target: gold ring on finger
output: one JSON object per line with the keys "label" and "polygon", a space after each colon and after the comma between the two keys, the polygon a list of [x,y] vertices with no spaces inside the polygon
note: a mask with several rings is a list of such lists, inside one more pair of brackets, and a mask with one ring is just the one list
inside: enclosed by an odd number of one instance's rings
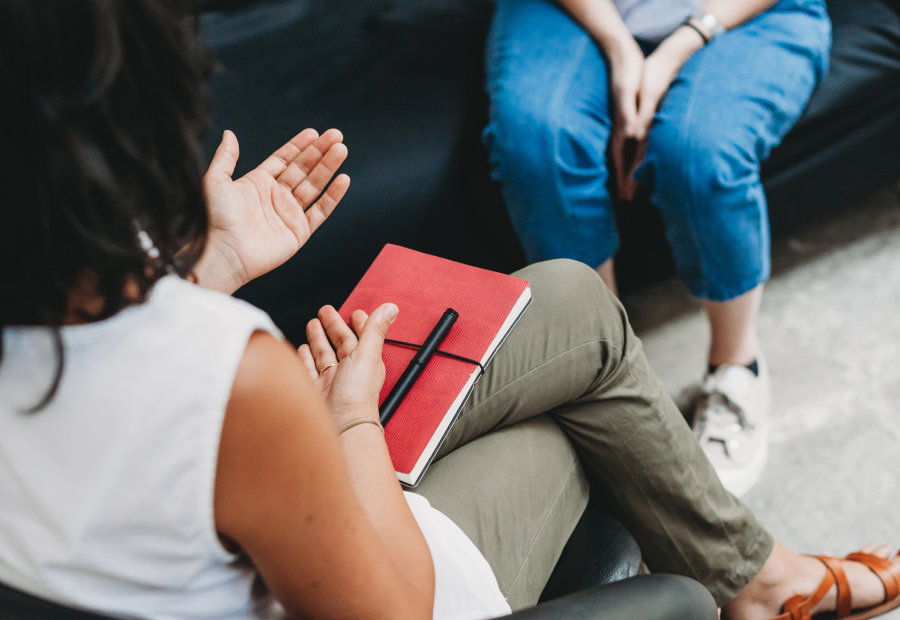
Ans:
{"label": "gold ring on finger", "polygon": [[318,369],[318,374],[320,375],[325,372],[329,368],[337,365],[337,363],[330,363],[320,368],[322,369]]}

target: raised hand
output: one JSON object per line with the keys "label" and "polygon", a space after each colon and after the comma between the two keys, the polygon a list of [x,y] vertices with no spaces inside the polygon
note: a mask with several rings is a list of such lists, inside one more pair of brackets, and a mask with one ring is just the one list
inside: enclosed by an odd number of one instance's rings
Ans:
{"label": "raised hand", "polygon": [[347,191],[350,180],[345,173],[337,176],[322,196],[316,200],[347,157],[347,149],[342,143],[343,135],[334,128],[320,136],[314,129],[306,129],[279,149],[258,167],[236,181],[232,177],[239,155],[238,138],[230,131],[226,131],[204,178],[204,188],[209,216],[207,247],[194,271],[200,285],[230,294],[251,280],[277,267],[294,255],[331,213]]}

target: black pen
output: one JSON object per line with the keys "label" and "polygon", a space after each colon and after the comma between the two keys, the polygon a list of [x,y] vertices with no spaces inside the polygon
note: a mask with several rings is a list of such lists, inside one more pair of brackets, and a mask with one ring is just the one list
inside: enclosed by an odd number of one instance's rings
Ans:
{"label": "black pen", "polygon": [[447,335],[459,316],[455,310],[448,308],[442,316],[416,353],[379,408],[380,421],[383,426],[389,421]]}

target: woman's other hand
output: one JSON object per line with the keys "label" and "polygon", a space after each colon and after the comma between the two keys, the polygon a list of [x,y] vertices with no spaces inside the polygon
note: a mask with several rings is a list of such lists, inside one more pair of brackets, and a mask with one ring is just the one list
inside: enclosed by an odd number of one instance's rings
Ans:
{"label": "woman's other hand", "polygon": [[645,60],[639,98],[639,121],[646,135],[648,133],[655,114],[663,98],[683,65],[691,55],[703,46],[704,42],[698,33],[687,27],[680,27],[667,37]]}
{"label": "woman's other hand", "polygon": [[631,175],[633,170],[634,146],[645,139],[646,127],[640,122],[639,111],[639,96],[645,70],[643,53],[635,40],[630,35],[604,48],[609,61],[613,126],[610,138],[610,148],[618,193],[621,198],[631,199],[636,189],[636,184]]}
{"label": "woman's other hand", "polygon": [[[347,191],[351,179],[343,173],[328,184],[348,155],[342,134],[334,128],[319,136],[314,129],[305,129],[278,150],[258,167],[236,181],[232,177],[239,155],[238,140],[231,131],[226,131],[204,178],[204,189],[209,217],[209,232],[206,249],[194,271],[201,286],[230,294],[251,280],[277,267],[294,255],[331,213]],[[327,185],[329,190],[319,197]]]}
{"label": "woman's other hand", "polygon": [[399,313],[395,304],[384,304],[369,315],[358,309],[351,314],[351,326],[348,326],[332,306],[325,306],[319,311],[318,318],[311,320],[307,327],[308,345],[302,345],[298,350],[298,354],[310,377],[321,392],[329,406],[337,426],[360,416],[378,417],[378,399],[385,380],[385,370],[382,360],[382,349],[389,327]]}
{"label": "woman's other hand", "polygon": [[703,41],[697,33],[685,27],[680,27],[668,37],[644,60],[642,77],[638,97],[638,109],[637,122],[640,127],[638,132],[641,136],[635,145],[625,174],[627,180],[624,186],[627,192],[622,192],[623,185],[619,185],[621,198],[632,199],[637,186],[634,173],[643,161],[646,153],[647,140],[654,117],[666,93],[686,60],[703,45]]}

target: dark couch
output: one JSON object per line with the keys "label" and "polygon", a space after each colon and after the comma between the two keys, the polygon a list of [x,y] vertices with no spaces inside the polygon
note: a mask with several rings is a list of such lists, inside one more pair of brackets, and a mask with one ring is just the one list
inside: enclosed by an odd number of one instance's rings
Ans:
{"label": "dark couch", "polygon": [[[351,154],[345,167],[353,181],[348,195],[331,218],[289,264],[244,288],[237,294],[268,311],[292,342],[303,341],[304,325],[324,303],[340,304],[384,244],[390,242],[507,273],[524,265],[523,255],[507,218],[497,186],[490,180],[480,132],[488,117],[483,85],[483,48],[492,9],[491,0],[206,0],[203,30],[218,65],[213,80],[214,124],[209,150],[224,128],[235,130],[242,145],[239,172],[249,170],[299,129],[338,127],[343,131]],[[898,0],[829,0],[835,33],[830,74],[819,86],[804,116],[763,168],[773,230],[777,234],[900,177],[900,8]],[[642,195],[618,212],[622,243],[617,268],[623,293],[673,272],[659,216]]]}

